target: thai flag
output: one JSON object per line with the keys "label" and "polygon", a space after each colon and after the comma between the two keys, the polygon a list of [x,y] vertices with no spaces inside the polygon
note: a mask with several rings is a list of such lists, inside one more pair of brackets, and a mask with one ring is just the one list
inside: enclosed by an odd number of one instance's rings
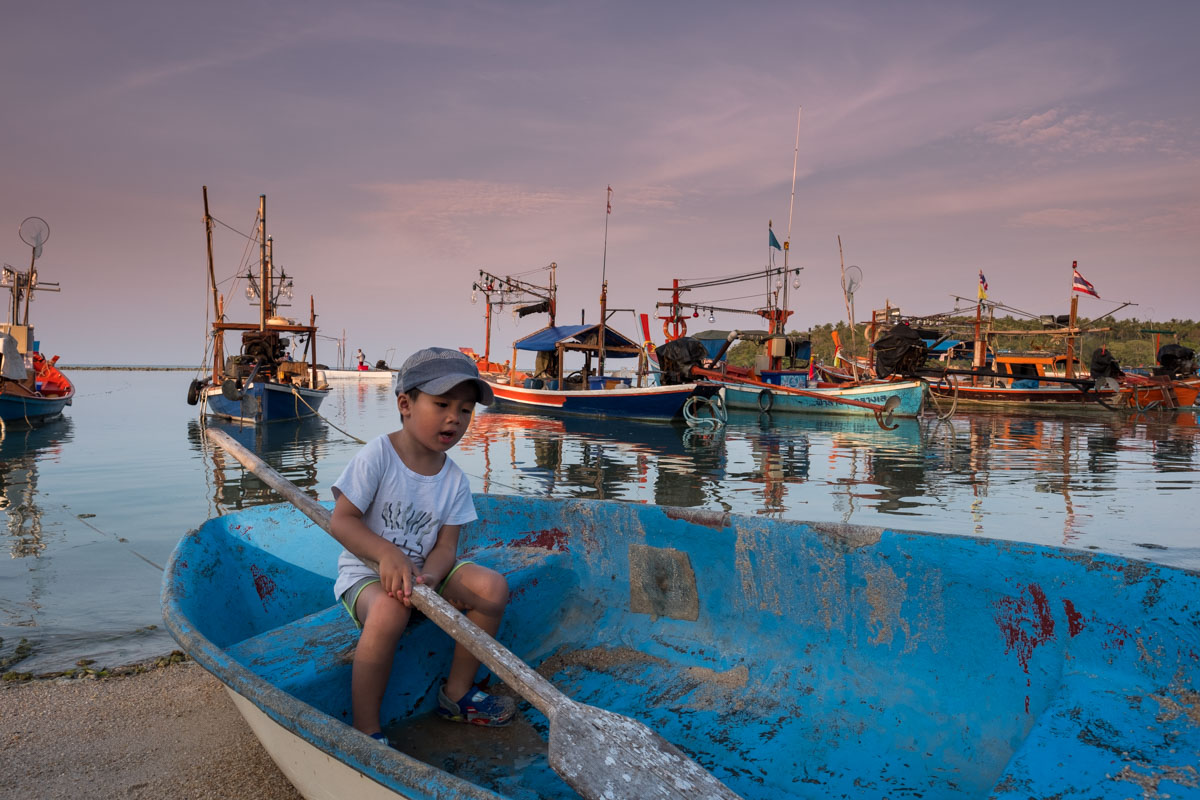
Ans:
{"label": "thai flag", "polygon": [[979,275],[978,300],[983,300],[987,299],[988,284],[984,274],[980,270]]}
{"label": "thai flag", "polygon": [[1090,295],[1099,299],[1100,297],[1091,283],[1084,279],[1078,270],[1077,265],[1077,261],[1073,261],[1073,290],[1081,292]]}

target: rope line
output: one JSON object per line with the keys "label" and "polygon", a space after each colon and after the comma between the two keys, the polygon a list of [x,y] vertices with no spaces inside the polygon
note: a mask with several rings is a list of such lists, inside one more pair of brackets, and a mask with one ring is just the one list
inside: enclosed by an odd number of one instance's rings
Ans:
{"label": "rope line", "polygon": [[341,432],[359,444],[366,444],[366,441],[343,429],[324,416],[315,408],[308,403],[298,391],[298,388],[293,384],[289,384],[294,396],[302,402],[315,415],[323,420],[332,427]]}

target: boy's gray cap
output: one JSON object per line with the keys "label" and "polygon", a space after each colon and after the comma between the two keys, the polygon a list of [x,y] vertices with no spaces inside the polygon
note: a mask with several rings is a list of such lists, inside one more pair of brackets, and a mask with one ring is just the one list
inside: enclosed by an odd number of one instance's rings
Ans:
{"label": "boy's gray cap", "polygon": [[469,381],[475,385],[479,396],[479,403],[490,406],[494,399],[494,394],[488,383],[480,378],[478,370],[471,358],[459,351],[446,348],[433,347],[417,351],[405,361],[396,377],[394,389],[397,396],[413,389],[432,395],[443,395],[461,383]]}

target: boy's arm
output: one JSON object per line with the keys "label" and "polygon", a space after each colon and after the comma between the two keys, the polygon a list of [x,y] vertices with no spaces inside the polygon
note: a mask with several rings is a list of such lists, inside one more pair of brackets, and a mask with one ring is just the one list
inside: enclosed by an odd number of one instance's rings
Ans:
{"label": "boy's arm", "polygon": [[411,592],[411,587],[415,576],[412,562],[399,547],[375,533],[362,521],[362,512],[343,494],[339,493],[331,517],[330,532],[336,540],[357,557],[370,559],[378,563],[382,587],[390,596],[401,592],[406,598]]}
{"label": "boy's arm", "polygon": [[426,558],[424,566],[417,578],[418,581],[435,588],[441,583],[450,572],[456,562],[459,537],[461,525],[443,525],[440,529],[434,546]]}

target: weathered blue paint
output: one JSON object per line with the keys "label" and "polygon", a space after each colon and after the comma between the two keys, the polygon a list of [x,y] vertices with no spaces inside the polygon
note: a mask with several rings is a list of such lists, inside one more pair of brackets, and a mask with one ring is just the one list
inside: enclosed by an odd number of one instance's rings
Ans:
{"label": "weathered blue paint", "polygon": [[[463,530],[463,554],[506,573],[513,597],[499,639],[573,698],[641,720],[687,752],[746,800],[787,797],[1060,798],[1200,797],[1200,574],[1101,554],[974,538],[794,522],[634,504],[489,496],[475,498],[482,519]],[[539,756],[499,768],[454,754],[462,729],[435,738],[455,776],[368,741],[347,726],[353,628],[334,604],[331,591],[338,545],[290,507],[267,507],[213,519],[180,541],[166,573],[163,597],[166,624],[190,655],[285,726],[385,783],[423,797],[570,798],[574,796]],[[400,725],[430,710],[450,653],[450,640],[427,622],[414,625],[401,644],[383,715]],[[545,721],[525,704],[522,712],[545,737]]]}
{"label": "weathered blue paint", "polygon": [[300,419],[316,415],[321,403],[328,393],[328,389],[311,389],[284,384],[255,381],[241,390],[242,398],[238,400],[231,400],[223,395],[220,387],[209,386],[204,390],[207,406],[207,413],[222,418],[258,423]]}

